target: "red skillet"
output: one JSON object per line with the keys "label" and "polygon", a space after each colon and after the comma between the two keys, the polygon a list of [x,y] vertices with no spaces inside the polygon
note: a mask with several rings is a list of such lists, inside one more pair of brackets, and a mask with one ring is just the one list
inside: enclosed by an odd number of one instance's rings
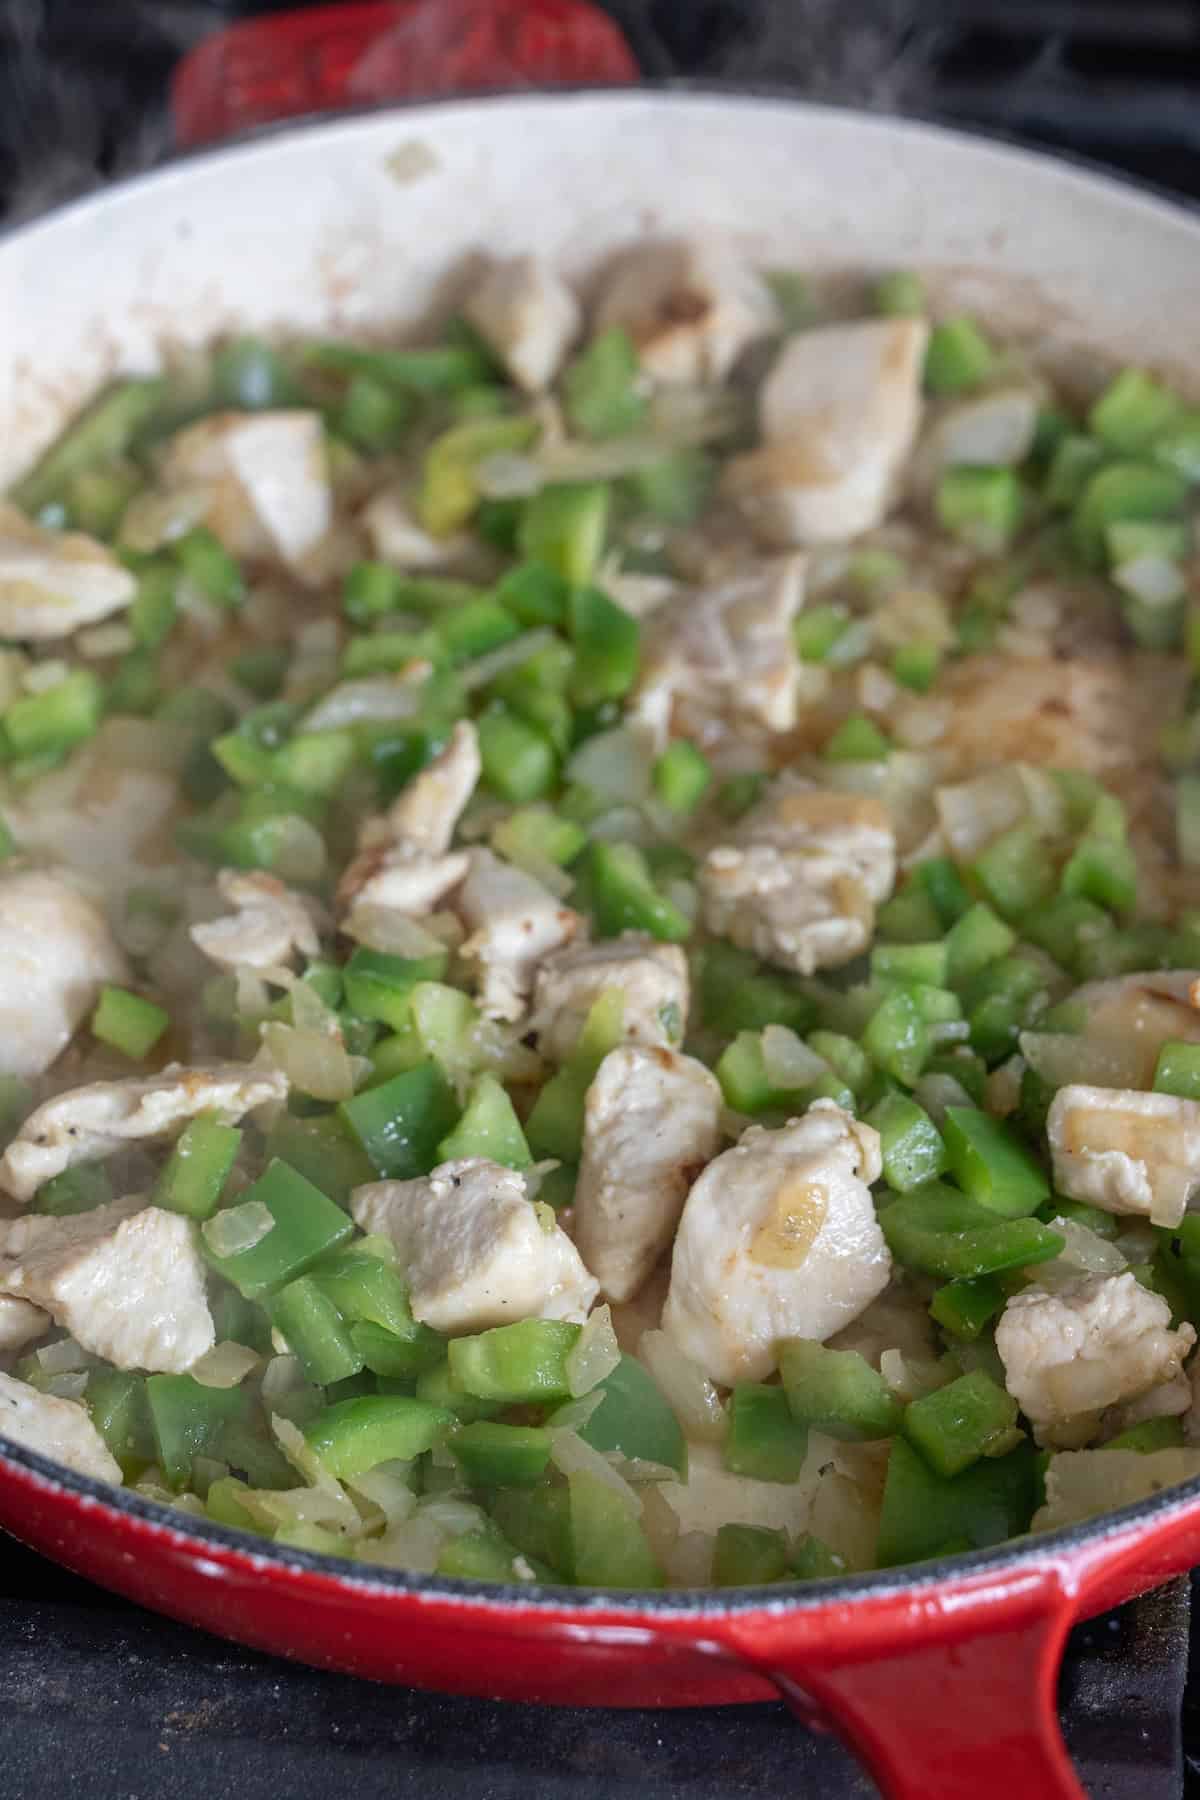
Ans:
{"label": "red skillet", "polygon": [[[631,233],[720,224],[779,257],[934,269],[945,294],[985,307],[1006,327],[1081,340],[1090,330],[1118,356],[1185,361],[1200,270],[1200,229],[1180,211],[1043,159],[912,126],[743,97],[609,95],[513,100],[390,113],[268,138],[239,151],[186,161],[107,197],[71,208],[0,245],[0,300],[11,367],[0,481],[17,472],[112,365],[138,366],[164,330],[202,337],[233,324],[358,322],[418,310],[449,262],[475,244],[536,245],[579,269]],[[1058,1664],[1069,1626],[1200,1561],[1200,1480],[1088,1525],[913,1570],[779,1589],[621,1597],[559,1589],[535,1591],[349,1568],[339,1560],[265,1547],[7,1448],[0,1456],[0,1524],[38,1550],[147,1606],[270,1651],[378,1679],[513,1699],[629,1706],[727,1704],[784,1695],[799,1715],[842,1732],[894,1800],[1068,1800],[1082,1795],[1061,1741],[1055,1705]],[[235,28],[204,45],[181,69],[174,95],[181,140],[193,145],[285,115],[418,92],[632,80],[637,71],[615,27],[579,0],[409,0],[332,9]],[[432,203],[410,184],[434,169]],[[402,181],[382,182],[400,151]]]}

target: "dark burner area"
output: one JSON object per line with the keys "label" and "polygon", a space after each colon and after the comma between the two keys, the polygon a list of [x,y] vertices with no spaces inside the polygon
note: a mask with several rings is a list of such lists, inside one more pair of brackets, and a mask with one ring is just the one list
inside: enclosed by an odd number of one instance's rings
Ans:
{"label": "dark burner area", "polygon": [[[0,1544],[0,1789],[23,1800],[225,1800],[324,1800],[344,1784],[367,1800],[758,1800],[850,1800],[876,1791],[833,1741],[801,1730],[780,1705],[658,1714],[534,1709],[382,1688],[272,1660],[147,1614],[60,1571],[7,1540]],[[1200,7],[1192,0],[660,0],[605,0],[648,78],[693,77],[786,87],[819,99],[916,113],[993,130],[1103,161],[1200,200]],[[164,96],[178,56],[231,19],[287,9],[299,0],[0,0],[0,213],[19,218],[159,158],[170,144]],[[1068,1742],[1094,1800],[1176,1800],[1181,1792],[1200,1796],[1200,1611],[1184,1581],[1073,1633],[1060,1690]]]}

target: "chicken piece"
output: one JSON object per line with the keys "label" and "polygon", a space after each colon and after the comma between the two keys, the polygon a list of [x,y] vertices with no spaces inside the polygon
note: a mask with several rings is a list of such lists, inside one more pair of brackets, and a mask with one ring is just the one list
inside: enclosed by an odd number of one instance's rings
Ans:
{"label": "chicken piece", "polygon": [[699,872],[703,917],[710,931],[778,965],[804,974],[845,963],[869,947],[876,908],[889,895],[895,878],[896,844],[888,813],[878,798],[848,791],[824,790],[790,779],[780,780],[744,818],[729,841],[710,850]]}
{"label": "chicken piece", "polygon": [[277,969],[288,967],[296,953],[312,959],[319,953],[319,938],[307,903],[277,878],[264,872],[222,869],[216,878],[221,895],[237,910],[233,915],[191,926],[190,938],[207,958],[221,966],[230,968]]}
{"label": "chicken piece", "polygon": [[1175,1378],[1197,1335],[1187,1322],[1172,1332],[1168,1301],[1140,1285],[1132,1272],[1109,1275],[1088,1275],[1052,1293],[1033,1285],[1009,1298],[995,1332],[996,1348],[1005,1367],[1006,1386],[1032,1424],[1039,1444],[1075,1449],[1096,1436],[1102,1412]]}
{"label": "chicken piece", "polygon": [[580,917],[531,876],[481,847],[469,852],[469,870],[454,904],[469,935],[459,951],[464,962],[475,969],[479,985],[481,1011],[485,1017],[512,1022],[524,1015],[540,961],[572,941],[581,925]]}
{"label": "chicken piece", "polygon": [[557,374],[569,347],[577,336],[583,321],[580,306],[569,286],[537,256],[525,255],[496,262],[463,307],[464,314],[499,358],[516,386],[535,393],[548,387]]}
{"label": "chicken piece", "polygon": [[882,524],[914,444],[921,418],[921,377],[929,326],[919,319],[855,321],[808,330],[789,337],[761,388],[759,399],[761,446],[730,461],[722,485],[764,542],[780,547],[847,540]]}
{"label": "chicken piece", "polygon": [[765,1379],[777,1366],[776,1344],[792,1336],[824,1341],[856,1319],[889,1283],[892,1260],[877,1220],[869,1186],[881,1173],[879,1134],[826,1099],[779,1131],[750,1126],[737,1145],[710,1163],[688,1194],[675,1243],[671,1280],[661,1326],[682,1350],[721,1386]]}
{"label": "chicken piece", "polygon": [[575,1196],[575,1232],[580,1252],[608,1300],[628,1301],[644,1283],[673,1237],[691,1184],[720,1148],[722,1096],[718,1082],[702,1063],[662,1047],[624,1046],[611,1051],[602,1061],[586,1095],[582,1154]]}
{"label": "chicken piece", "polygon": [[796,725],[798,660],[791,626],[804,601],[805,560],[792,555],[763,563],[738,577],[700,591],[685,591],[658,608],[646,623],[637,693],[638,716],[652,728],[658,750],[664,748],[673,710],[678,712],[679,730],[704,745],[716,735],[753,729],[783,733]]}
{"label": "chicken piece", "polygon": [[49,1314],[29,1301],[0,1294],[0,1353],[15,1351],[45,1335],[51,1329],[52,1321]]}
{"label": "chicken piece", "polygon": [[1100,1423],[1102,1441],[1108,1441],[1140,1424],[1156,1418],[1181,1418],[1190,1412],[1193,1400],[1192,1384],[1187,1372],[1181,1369],[1172,1379],[1157,1385],[1136,1398],[1106,1411]]}
{"label": "chicken piece", "polygon": [[130,604],[136,593],[136,579],[105,546],[82,533],[45,529],[30,521],[15,507],[0,503],[0,638],[29,641],[65,638],[79,628],[103,620]]}
{"label": "chicken piece", "polygon": [[572,945],[549,956],[539,967],[535,980],[531,1027],[537,1034],[539,1052],[554,1062],[564,1062],[574,1047],[591,1008],[606,990],[619,987],[623,997],[623,1033],[631,1043],[672,1047],[681,1043],[687,1026],[689,1003],[689,973],[686,955],[680,945],[661,943],[648,934],[628,931],[616,939]]}
{"label": "chicken piece", "polygon": [[47,1457],[80,1475],[121,1484],[122,1472],[81,1403],[42,1393],[25,1382],[0,1372],[0,1435],[13,1443]]}
{"label": "chicken piece", "polygon": [[26,1077],[42,1073],[54,1062],[96,1002],[103,984],[127,980],[128,967],[100,909],[67,880],[52,872],[27,869],[0,878],[0,1073]]}
{"label": "chicken piece", "polygon": [[377,493],[363,509],[360,518],[375,557],[403,571],[443,571],[457,566],[477,552],[477,546],[469,533],[461,532],[438,538],[425,531],[416,518],[404,491],[388,487]]}
{"label": "chicken piece", "polygon": [[60,1093],[34,1110],[0,1158],[0,1186],[19,1202],[28,1203],[43,1183],[77,1163],[111,1156],[128,1143],[168,1137],[201,1112],[214,1114],[224,1124],[234,1124],[260,1107],[285,1100],[289,1085],[283,1073],[268,1064],[223,1064],[189,1066],[171,1065],[149,1077],[94,1083]]}
{"label": "chicken piece", "polygon": [[344,872],[338,887],[338,903],[344,907],[351,900],[413,915],[430,912],[464,879],[470,863],[466,851],[449,851],[456,825],[479,780],[481,765],[476,729],[470,721],[459,721],[442,751],[408,782],[386,813],[368,818],[360,831],[358,853]]}
{"label": "chicken piece", "polygon": [[177,434],[167,447],[161,475],[167,489],[205,487],[211,492],[205,523],[235,556],[276,558],[301,576],[306,562],[333,524],[333,501],[324,448],[323,425],[319,413],[299,409],[252,413],[226,412],[207,417]]}
{"label": "chicken piece", "polygon": [[114,718],[102,724],[92,740],[75,751],[67,763],[3,802],[3,815],[22,850],[44,862],[78,872],[88,893],[102,894],[116,917],[129,887],[160,877],[163,863],[177,856],[171,830],[180,790],[172,769],[124,768],[114,737],[127,722]]}
{"label": "chicken piece", "polygon": [[1171,1095],[1073,1084],[1058,1089],[1047,1116],[1047,1134],[1052,1154],[1055,1188],[1062,1194],[1114,1213],[1148,1217],[1155,1225],[1176,1226],[1182,1219],[1190,1197],[1200,1185],[1200,1103]]}
{"label": "chicken piece", "polygon": [[637,246],[620,258],[600,291],[592,321],[596,333],[615,327],[625,329],[637,349],[642,369],[664,384],[720,383],[749,344],[778,328],[778,313],[771,295],[758,273],[723,242],[711,240],[702,243],[676,242]]}
{"label": "chicken piece", "polygon": [[451,1334],[469,1333],[531,1317],[583,1321],[599,1290],[568,1235],[555,1223],[548,1230],[527,1195],[523,1175],[486,1159],[472,1157],[440,1164],[429,1176],[407,1181],[383,1181],[356,1188],[351,1197],[351,1213],[363,1231],[387,1236],[394,1243],[409,1289],[413,1316],[434,1329]]}
{"label": "chicken piece", "polygon": [[68,1218],[30,1215],[0,1226],[0,1291],[32,1301],[46,1310],[84,1349],[119,1368],[181,1374],[214,1345],[214,1327],[206,1299],[205,1268],[192,1223],[182,1215],[146,1204],[137,1194]]}

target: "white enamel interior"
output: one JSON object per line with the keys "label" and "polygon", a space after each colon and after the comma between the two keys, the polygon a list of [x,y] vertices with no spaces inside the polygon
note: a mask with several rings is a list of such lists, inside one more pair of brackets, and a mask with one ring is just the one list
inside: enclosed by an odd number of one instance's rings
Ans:
{"label": "white enamel interior", "polygon": [[945,303],[980,306],[1007,329],[1102,345],[1118,356],[1200,374],[1194,298],[1200,287],[1200,226],[1185,211],[1051,159],[917,124],[750,97],[632,92],[460,102],[399,110],[296,129],[177,163],[20,230],[0,245],[0,483],[23,467],[93,387],[112,372],[148,370],[164,336],[194,342],[231,327],[317,327],[346,332],[412,323],[445,291],[446,277],[475,252],[537,248],[577,274],[639,235],[722,229],[769,263],[819,267],[920,267]]}

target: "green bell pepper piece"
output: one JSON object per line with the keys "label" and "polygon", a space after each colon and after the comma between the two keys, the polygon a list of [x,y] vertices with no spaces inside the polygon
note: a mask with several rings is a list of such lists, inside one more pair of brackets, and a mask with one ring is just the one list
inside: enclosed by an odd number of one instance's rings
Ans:
{"label": "green bell pepper piece", "polygon": [[1017,1402],[982,1370],[975,1370],[912,1402],[904,1411],[902,1429],[906,1438],[923,1456],[938,1475],[951,1479],[982,1457],[1004,1453],[1013,1448],[1016,1436]]}
{"label": "green bell pepper piece", "polygon": [[305,1440],[326,1471],[339,1480],[350,1480],[384,1461],[411,1461],[438,1443],[456,1423],[452,1414],[405,1395],[363,1395],[325,1407],[305,1429]]}
{"label": "green bell pepper piece", "polygon": [[556,1320],[527,1319],[478,1334],[451,1340],[448,1350],[449,1369],[454,1382],[468,1393],[484,1399],[510,1403],[546,1403],[568,1399],[570,1392],[565,1363],[581,1329],[578,1325]]}
{"label": "green bell pepper piece", "polygon": [[808,1428],[794,1418],[784,1387],[757,1383],[743,1383],[734,1387],[730,1401],[728,1433],[724,1445],[724,1465],[733,1473],[762,1480],[790,1483],[798,1480],[808,1448]]}
{"label": "green bell pepper piece", "polygon": [[834,1351],[804,1338],[786,1341],[779,1349],[780,1374],[794,1421],[806,1428],[818,1430],[836,1438],[857,1441],[889,1436],[898,1428],[902,1411],[883,1377],[856,1351]]}

